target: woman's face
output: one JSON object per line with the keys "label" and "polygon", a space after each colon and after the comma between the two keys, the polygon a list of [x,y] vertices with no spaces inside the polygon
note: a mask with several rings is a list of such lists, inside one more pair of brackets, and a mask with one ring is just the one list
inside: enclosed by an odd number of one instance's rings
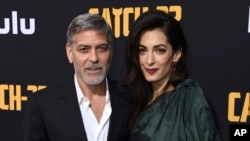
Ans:
{"label": "woman's face", "polygon": [[153,83],[162,83],[167,82],[169,78],[172,71],[173,66],[173,62],[179,60],[181,54],[180,52],[174,53],[172,47],[172,45],[168,42],[167,38],[160,28],[159,28],[154,29],[149,31],[145,31],[142,35],[139,44],[139,61],[141,69],[146,80]]}

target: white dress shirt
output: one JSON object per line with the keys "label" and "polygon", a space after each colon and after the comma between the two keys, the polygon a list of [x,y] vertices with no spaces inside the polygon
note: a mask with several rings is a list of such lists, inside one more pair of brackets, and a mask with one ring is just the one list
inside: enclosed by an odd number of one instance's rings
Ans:
{"label": "white dress shirt", "polygon": [[110,96],[108,88],[108,83],[107,79],[105,80],[107,85],[106,86],[106,102],[104,110],[99,124],[92,110],[89,105],[90,105],[90,101],[86,98],[81,90],[77,81],[76,76],[75,78],[75,84],[78,100],[81,112],[83,122],[88,141],[107,141],[107,139],[109,127],[110,116],[112,111],[110,101]]}

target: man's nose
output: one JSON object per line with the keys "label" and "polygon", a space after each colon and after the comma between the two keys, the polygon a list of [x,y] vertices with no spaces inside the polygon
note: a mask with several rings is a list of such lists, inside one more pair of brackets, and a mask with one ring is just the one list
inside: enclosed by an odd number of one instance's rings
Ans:
{"label": "man's nose", "polygon": [[98,55],[96,50],[94,48],[92,51],[91,49],[89,60],[90,62],[94,63],[98,62]]}

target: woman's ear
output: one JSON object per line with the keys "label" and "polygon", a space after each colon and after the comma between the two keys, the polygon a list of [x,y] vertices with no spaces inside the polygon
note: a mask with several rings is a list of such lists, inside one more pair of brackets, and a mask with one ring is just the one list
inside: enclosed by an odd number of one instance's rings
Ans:
{"label": "woman's ear", "polygon": [[182,50],[180,49],[176,52],[175,52],[174,56],[174,60],[172,61],[177,62],[178,62],[182,54]]}

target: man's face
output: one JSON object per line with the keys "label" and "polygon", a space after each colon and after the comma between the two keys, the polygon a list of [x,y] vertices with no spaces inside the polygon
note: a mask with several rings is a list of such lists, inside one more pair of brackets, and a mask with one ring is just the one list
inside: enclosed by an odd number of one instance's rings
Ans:
{"label": "man's face", "polygon": [[81,80],[85,83],[89,85],[96,85],[102,83],[105,78],[107,74],[110,65],[112,52],[111,48],[107,41],[107,37],[106,35],[96,31],[97,30],[89,29],[88,30],[84,30],[74,35],[73,40],[72,46],[71,46],[67,44],[66,46],[67,56],[70,63],[73,63],[75,71],[76,77]]}

